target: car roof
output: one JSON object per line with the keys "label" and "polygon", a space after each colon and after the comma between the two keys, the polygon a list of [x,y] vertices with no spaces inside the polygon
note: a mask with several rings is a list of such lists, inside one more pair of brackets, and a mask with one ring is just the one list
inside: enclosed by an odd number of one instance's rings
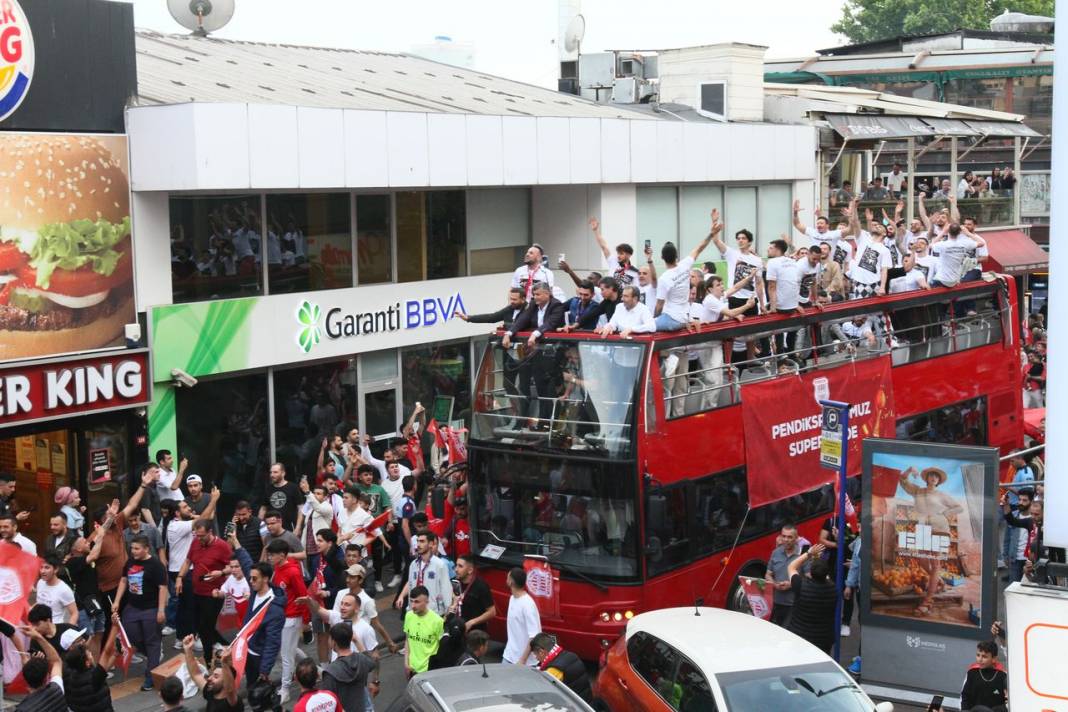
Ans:
{"label": "car roof", "polygon": [[669,644],[696,664],[707,674],[790,666],[831,661],[830,657],[808,642],[779,626],[747,614],[716,608],[700,608],[689,607],[656,610],[635,616],[627,625],[625,637],[629,640],[636,632],[646,632]]}
{"label": "car roof", "polygon": [[[530,709],[529,700],[516,699],[512,705],[504,696],[518,698],[525,694],[535,693],[543,695],[558,695],[563,705],[537,705],[538,712],[589,712],[590,708],[564,684],[546,674],[529,667],[499,663],[495,664],[462,666],[434,670],[419,674],[409,684],[409,688],[417,688],[424,696],[428,696],[427,685],[448,705],[448,709],[489,709],[503,711]],[[488,676],[483,678],[483,668]]]}

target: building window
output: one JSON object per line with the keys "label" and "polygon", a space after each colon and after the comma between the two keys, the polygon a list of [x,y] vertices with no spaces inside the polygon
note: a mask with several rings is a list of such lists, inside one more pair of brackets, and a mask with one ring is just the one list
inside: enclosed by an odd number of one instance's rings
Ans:
{"label": "building window", "polygon": [[218,521],[230,520],[236,502],[243,499],[250,500],[255,507],[260,504],[269,464],[269,437],[267,373],[260,373],[236,377],[201,381],[194,389],[176,388],[176,421],[178,450],[175,454],[176,459],[189,458],[187,475],[198,474],[203,478],[205,491],[217,484],[223,493],[218,506]]}
{"label": "building window", "polygon": [[170,202],[170,236],[173,302],[178,303],[259,295],[263,293],[261,262],[261,220],[259,195],[236,195],[223,197],[171,197]]}
{"label": "building window", "polygon": [[361,285],[390,282],[393,278],[391,220],[391,195],[356,195],[356,228],[358,271],[358,280]]}
{"label": "building window", "polygon": [[352,267],[352,245],[350,215],[350,195],[346,193],[317,194],[267,195],[267,208],[266,255],[268,267],[268,291],[273,294],[344,288],[353,286]]}
{"label": "building window", "polygon": [[465,190],[450,191],[402,192],[396,194],[398,281],[403,282],[464,276],[467,272]]}
{"label": "building window", "polygon": [[468,245],[470,251],[471,267],[470,274],[477,275],[511,272],[517,264],[522,264],[525,251],[532,241],[530,222],[530,191],[526,188],[504,188],[500,189],[480,189],[467,191]]}
{"label": "building window", "polygon": [[[329,446],[335,434],[345,436],[351,427],[357,427],[356,382],[355,360],[347,360],[273,371],[274,395],[275,459],[283,463],[293,481],[306,474],[311,481],[318,472],[318,458],[324,442]],[[331,465],[334,461],[324,452],[324,465]]]}
{"label": "building window", "polygon": [[420,402],[427,410],[429,419],[439,413],[451,412],[451,420],[462,420],[470,427],[471,387],[470,344],[465,341],[449,344],[424,346],[405,349],[402,353],[402,369],[404,374],[403,393],[404,412],[405,416],[411,413],[416,402]]}
{"label": "building window", "polygon": [[727,86],[725,80],[716,82],[703,82],[698,85],[699,95],[699,104],[698,113],[709,118],[722,121],[726,121],[726,104],[727,100],[726,93]]}

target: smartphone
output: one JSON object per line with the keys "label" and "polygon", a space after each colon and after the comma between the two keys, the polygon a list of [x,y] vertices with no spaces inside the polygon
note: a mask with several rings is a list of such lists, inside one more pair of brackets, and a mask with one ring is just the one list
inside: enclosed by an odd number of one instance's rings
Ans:
{"label": "smartphone", "polygon": [[943,700],[943,696],[939,695],[934,695],[928,707],[928,712],[941,712]]}
{"label": "smartphone", "polygon": [[224,529],[224,534],[228,537],[236,532],[236,523],[232,522],[227,523]]}
{"label": "smartphone", "polygon": [[561,263],[566,261],[566,254],[564,253],[559,253],[558,259],[558,263]]}
{"label": "smartphone", "polygon": [[806,553],[811,549],[811,545],[810,544],[806,544],[801,547],[801,552],[802,554]]}
{"label": "smartphone", "polygon": [[646,251],[651,250],[651,241],[650,239],[646,239],[645,241],[644,239],[644,248]]}

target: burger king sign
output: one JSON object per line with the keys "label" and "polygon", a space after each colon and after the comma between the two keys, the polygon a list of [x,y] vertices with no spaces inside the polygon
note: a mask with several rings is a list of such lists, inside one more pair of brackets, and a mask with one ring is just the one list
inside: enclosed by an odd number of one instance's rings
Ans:
{"label": "burger king sign", "polygon": [[34,49],[32,33],[27,19],[17,0],[0,0],[0,122],[10,116],[20,105],[28,93],[34,71]]}

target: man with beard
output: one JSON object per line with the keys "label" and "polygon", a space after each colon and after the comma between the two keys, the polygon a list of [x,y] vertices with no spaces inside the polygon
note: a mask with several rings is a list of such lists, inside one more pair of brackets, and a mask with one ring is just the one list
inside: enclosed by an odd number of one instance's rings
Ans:
{"label": "man with beard", "polygon": [[553,273],[543,266],[543,247],[535,242],[526,252],[524,258],[524,264],[514,271],[511,287],[523,289],[525,301],[530,302],[534,285],[540,282],[547,283],[551,289],[553,282]]}
{"label": "man with beard", "polygon": [[259,512],[259,518],[264,519],[268,510],[274,510],[281,513],[284,528],[292,532],[295,526],[299,507],[305,500],[296,483],[287,481],[285,466],[279,461],[270,466],[269,480]]}
{"label": "man with beard", "polygon": [[[168,549],[168,583],[171,597],[176,598],[178,602],[175,630],[177,638],[174,649],[181,649],[181,640],[187,635],[195,632],[195,618],[192,573],[186,565],[194,537],[193,530],[196,514],[186,500],[178,502],[177,517],[168,523],[166,534]],[[204,512],[209,518],[214,515],[218,498],[213,497]],[[182,574],[183,568],[187,569],[183,579]],[[177,584],[181,578],[181,587]]]}
{"label": "man with beard", "polygon": [[194,637],[190,634],[181,641],[187,668],[193,681],[202,692],[205,700],[204,712],[243,712],[244,706],[238,695],[229,647],[225,648],[219,660],[213,667],[207,677],[202,674],[194,654]]}

